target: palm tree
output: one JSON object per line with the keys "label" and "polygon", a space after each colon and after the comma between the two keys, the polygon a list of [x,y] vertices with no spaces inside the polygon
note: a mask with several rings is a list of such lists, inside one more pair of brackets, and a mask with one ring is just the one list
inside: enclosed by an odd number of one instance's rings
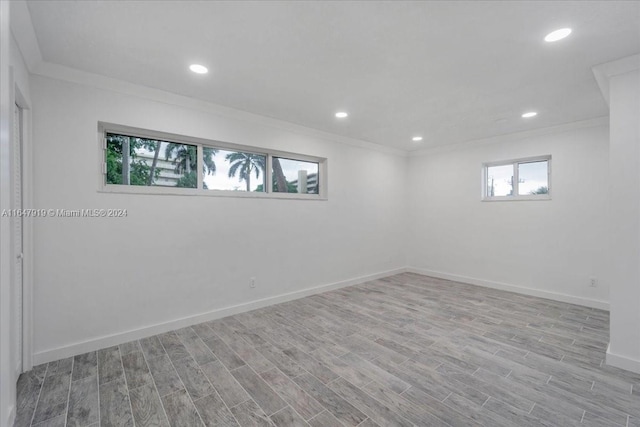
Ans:
{"label": "palm tree", "polygon": [[[181,144],[169,142],[165,149],[165,160],[173,159],[172,161],[175,166],[175,170],[176,174],[182,174],[186,175],[197,169],[197,147],[192,145]],[[208,147],[203,149],[203,172],[209,174],[215,174],[216,168],[215,162],[212,157],[219,151]]]}
{"label": "palm tree", "polygon": [[233,152],[226,155],[226,160],[230,162],[230,168],[228,174],[229,178],[235,177],[238,173],[240,181],[246,181],[246,191],[251,192],[251,186],[250,181],[252,172],[255,172],[256,180],[260,175],[260,171],[264,171],[265,167],[265,156],[261,155],[241,152]]}
{"label": "palm tree", "polygon": [[208,147],[203,147],[203,172],[213,175],[216,171],[216,166],[213,157],[217,154],[219,150],[214,148]]}

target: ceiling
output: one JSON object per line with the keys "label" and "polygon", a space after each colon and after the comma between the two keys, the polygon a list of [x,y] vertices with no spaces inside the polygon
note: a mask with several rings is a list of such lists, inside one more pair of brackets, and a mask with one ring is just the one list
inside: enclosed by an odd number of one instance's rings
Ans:
{"label": "ceiling", "polygon": [[[609,112],[591,71],[592,66],[640,52],[640,1],[557,1],[347,2],[77,1],[32,1],[27,4],[44,61],[188,96],[340,135],[407,150],[454,143],[603,116]],[[542,38],[548,33],[563,26],[573,28],[570,38],[554,43],[545,43]],[[192,62],[209,66],[210,74],[196,75],[187,69]],[[522,119],[520,114],[533,109],[539,113],[534,119]],[[334,117],[336,111],[347,111],[350,117],[340,120]],[[414,135],[424,136],[422,143],[411,142]]]}

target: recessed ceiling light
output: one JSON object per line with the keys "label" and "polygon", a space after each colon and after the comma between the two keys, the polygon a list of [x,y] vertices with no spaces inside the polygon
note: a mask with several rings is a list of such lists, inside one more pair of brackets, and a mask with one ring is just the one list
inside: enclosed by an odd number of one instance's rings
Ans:
{"label": "recessed ceiling light", "polygon": [[554,42],[565,38],[571,34],[572,30],[569,28],[562,28],[564,29],[559,29],[552,32],[547,35],[544,39],[547,42]]}
{"label": "recessed ceiling light", "polygon": [[188,68],[193,72],[199,74],[204,74],[208,73],[208,71],[207,67],[204,66],[199,64],[193,64]]}
{"label": "recessed ceiling light", "polygon": [[523,114],[522,115],[523,118],[531,118],[537,115],[537,112],[531,111],[532,112],[527,112]]}
{"label": "recessed ceiling light", "polygon": [[417,142],[424,140],[422,139],[424,138],[420,136],[416,136],[412,138],[412,141]]}
{"label": "recessed ceiling light", "polygon": [[344,112],[337,112],[335,115],[336,118],[344,118],[348,117],[348,113]]}

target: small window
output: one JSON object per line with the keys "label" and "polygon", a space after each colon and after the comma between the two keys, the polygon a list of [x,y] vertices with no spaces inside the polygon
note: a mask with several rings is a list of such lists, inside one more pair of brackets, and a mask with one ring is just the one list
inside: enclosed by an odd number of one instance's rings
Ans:
{"label": "small window", "polygon": [[284,158],[274,156],[272,166],[273,191],[277,192],[307,194],[319,194],[319,164],[315,162],[311,162]]}
{"label": "small window", "polygon": [[483,164],[483,200],[523,200],[550,199],[550,172],[551,156],[541,157]]}

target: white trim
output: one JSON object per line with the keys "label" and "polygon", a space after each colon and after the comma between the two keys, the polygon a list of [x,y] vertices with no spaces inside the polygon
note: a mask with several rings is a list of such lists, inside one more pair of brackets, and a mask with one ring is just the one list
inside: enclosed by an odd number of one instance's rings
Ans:
{"label": "white trim", "polygon": [[319,293],[363,283],[369,281],[402,273],[408,271],[404,268],[399,268],[369,275],[318,286],[265,298],[218,309],[208,312],[185,317],[124,332],[117,333],[35,353],[34,360],[36,364],[45,363],[127,342],[189,326],[264,307],[301,298]]}
{"label": "white trim", "polygon": [[[569,131],[583,128],[606,125],[610,122],[608,115],[600,117],[552,126],[477,139],[444,144],[413,150],[400,149],[315,129],[285,121],[239,110],[173,93],[83,71],[44,61],[38,44],[30,14],[25,1],[13,1],[12,18],[20,24],[11,29],[28,68],[32,74],[134,96],[178,106],[197,109],[225,117],[243,120],[312,137],[317,137],[357,147],[369,149],[402,157],[431,154],[432,152],[453,151],[466,147],[505,141],[521,140],[530,137]],[[602,67],[599,65],[592,68]]]}
{"label": "white trim", "polygon": [[182,107],[195,109],[227,118],[241,120],[311,137],[315,137],[356,147],[368,149],[400,157],[409,157],[427,155],[437,152],[444,152],[453,151],[468,147],[507,141],[515,141],[533,137],[556,133],[567,132],[579,129],[608,125],[609,121],[608,115],[589,119],[540,128],[471,140],[441,144],[414,150],[399,149],[367,141],[335,134],[285,121],[216,104],[206,101],[95,74],[43,61],[28,70],[34,74],[45,77],[123,94]]}
{"label": "white trim", "polygon": [[[22,289],[22,358],[21,363],[23,372],[29,371],[33,366],[33,273],[34,269],[33,250],[33,217],[23,217],[22,230],[23,234],[22,238],[23,262]],[[33,209],[33,177],[31,123],[31,113],[30,102],[24,95],[25,91],[20,89],[18,81],[12,83],[14,89],[13,100],[22,110],[21,136],[22,140],[22,163],[21,167],[22,173],[22,204],[24,209]]]}
{"label": "white trim", "polygon": [[266,166],[266,170],[264,171],[265,177],[265,187],[266,193],[271,194],[273,193],[273,178],[272,180],[273,172],[273,155],[267,152]]}
{"label": "white trim", "polygon": [[550,155],[539,155],[541,156],[523,157],[525,158],[508,159],[496,161],[483,162],[483,166],[487,167],[490,166],[497,166],[513,164],[518,163],[528,163],[542,161],[546,161],[551,160],[552,156]]}
{"label": "white trim", "polygon": [[[609,302],[551,292],[453,274],[413,267],[405,267],[314,287],[226,307],[195,315],[189,316],[128,331],[109,335],[35,353],[34,358],[34,364],[45,363],[131,341],[216,319],[261,308],[280,303],[290,301],[308,296],[363,283],[373,280],[407,272],[474,285],[532,296],[609,311]],[[632,366],[633,360],[615,355],[610,355],[607,351],[607,363],[626,369],[633,370],[622,366]],[[621,362],[627,365],[613,364],[621,359],[625,359]],[[610,356],[614,363],[609,363]]]}
{"label": "white trim", "polygon": [[481,202],[506,202],[529,201],[547,201],[552,200],[551,196],[547,194],[541,194],[539,195],[528,195],[508,196],[504,196],[486,197],[482,198]]}
{"label": "white trim", "polygon": [[614,76],[628,73],[640,69],[640,54],[636,54],[624,58],[601,64],[596,65],[591,68],[595,78],[607,105],[610,103],[609,96],[609,84],[610,78]]}
{"label": "white trim", "polygon": [[597,126],[608,125],[609,115],[600,117],[557,125],[484,138],[436,145],[415,150],[401,149],[319,130],[277,119],[272,118],[177,94],[79,70],[44,61],[41,54],[30,15],[25,1],[13,1],[12,11],[17,8],[15,21],[20,23],[19,30],[12,28],[13,33],[28,68],[32,74],[115,92],[188,108],[193,108],[225,117],[238,119],[308,136],[321,138],[357,147],[368,149],[402,157],[425,155],[442,151],[452,151],[471,146],[524,139],[530,137],[562,132]]}
{"label": "white trim", "polygon": [[[197,189],[204,190],[204,176],[201,171],[204,163],[204,145],[198,143],[197,148],[197,158],[196,162],[198,170],[196,175],[197,177]],[[106,169],[104,173],[106,176]],[[265,180],[266,182],[266,175]]]}
{"label": "white trim", "polygon": [[283,193],[274,192],[270,193],[223,190],[208,190],[192,188],[167,187],[157,186],[140,186],[134,185],[130,186],[124,185],[103,185],[103,188],[99,188],[97,192],[105,193],[152,195],[194,196],[226,197],[247,198],[272,199],[288,199],[318,201],[325,201],[329,199],[317,194]]}
{"label": "white trim", "polygon": [[170,92],[95,74],[43,61],[29,69],[33,74],[45,77],[132,96],[176,106],[193,109],[227,118],[244,121],[311,137],[322,139],[402,157],[408,157],[407,151],[363,140],[343,136],[281,120],[224,106],[207,101],[176,94]]}
{"label": "white trim", "polygon": [[[226,150],[233,150],[256,154],[266,155],[267,149],[258,147],[216,140],[177,134],[161,131],[146,129],[99,121],[98,128],[100,143],[104,145],[104,139],[105,133],[121,134],[145,139],[158,140],[180,144],[195,145],[199,144],[204,146]],[[317,161],[318,157],[286,152],[278,152],[286,154],[298,156],[304,160],[309,159],[315,159],[312,161]]]}
{"label": "white trim", "polygon": [[609,115],[590,119],[567,123],[559,125],[516,132],[501,135],[478,139],[432,146],[409,152],[409,157],[416,157],[430,155],[437,153],[443,153],[472,148],[476,148],[480,146],[507,142],[512,143],[516,143],[520,141],[524,141],[530,138],[554,134],[569,132],[581,129],[604,126],[608,126],[609,122]]}
{"label": "white trim", "polygon": [[[14,113],[11,117],[11,160],[12,165],[11,170],[11,185],[12,189],[11,200],[11,204],[12,208],[19,208],[24,208],[23,192],[23,177],[24,173],[23,166],[24,162],[23,149],[23,136],[24,132],[23,121],[23,109],[18,105],[22,96],[19,91],[17,84],[14,77],[14,67],[10,66],[11,103],[12,109],[19,108],[19,114],[17,126],[19,135],[16,135],[16,118]],[[21,236],[15,232],[15,227],[12,223],[10,237],[11,243],[11,274],[12,304],[17,303],[14,299],[14,294],[19,292],[21,300],[23,298],[24,286],[24,228],[23,219],[19,217]],[[12,316],[11,330],[15,331],[18,342],[12,342],[17,347],[21,346],[14,367],[16,380],[22,372],[22,364],[24,357],[23,328],[24,318],[24,304],[20,300],[20,320]],[[18,145],[20,152],[19,156],[20,184],[16,183],[16,176],[14,167],[16,166],[15,140],[19,136],[19,141]],[[18,239],[20,243],[22,256],[21,265],[20,284],[17,280],[17,275],[16,260],[20,254],[16,252],[16,246]],[[20,187],[20,207],[17,205],[15,198],[15,191],[18,184]],[[12,347],[12,357],[15,350]],[[17,324],[12,322],[17,319]]]}
{"label": "white trim", "polygon": [[606,364],[614,367],[626,370],[640,374],[640,360],[612,353],[610,349],[610,343],[607,348],[606,355]]}
{"label": "white trim", "polygon": [[407,271],[413,273],[474,285],[501,290],[563,302],[580,305],[584,306],[609,311],[609,303],[605,301],[592,299],[542,290],[486,280],[448,273],[413,267],[407,267]]}

